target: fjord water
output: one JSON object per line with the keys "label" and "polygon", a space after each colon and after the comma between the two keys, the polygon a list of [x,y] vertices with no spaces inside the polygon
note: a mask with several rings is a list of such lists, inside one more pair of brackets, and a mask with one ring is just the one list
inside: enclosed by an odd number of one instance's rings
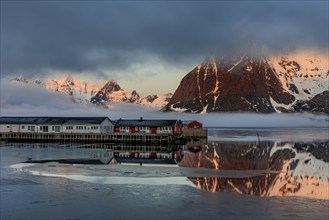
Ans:
{"label": "fjord water", "polygon": [[74,165],[54,163],[36,164],[20,164],[30,158],[35,159],[89,158],[106,153],[108,149],[91,149],[84,145],[40,144],[4,144],[0,147],[1,157],[1,219],[266,219],[329,219],[329,197],[328,189],[329,183],[329,141],[327,128],[266,128],[234,128],[209,129],[209,143],[199,148],[184,146],[184,156],[178,167],[158,167],[113,165]]}

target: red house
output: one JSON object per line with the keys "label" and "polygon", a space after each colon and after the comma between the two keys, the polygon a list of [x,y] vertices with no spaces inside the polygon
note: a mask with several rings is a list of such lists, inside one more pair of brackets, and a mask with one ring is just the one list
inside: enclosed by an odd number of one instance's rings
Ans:
{"label": "red house", "polygon": [[199,122],[195,120],[191,121],[187,121],[182,124],[184,124],[184,128],[193,129],[199,129],[203,127],[202,123]]}
{"label": "red house", "polygon": [[140,120],[123,120],[121,119],[117,121],[114,127],[114,132],[117,133],[128,133],[132,134],[137,133],[160,134],[182,134],[182,128],[183,126],[181,121],[177,120],[146,120],[142,118],[138,119]]}

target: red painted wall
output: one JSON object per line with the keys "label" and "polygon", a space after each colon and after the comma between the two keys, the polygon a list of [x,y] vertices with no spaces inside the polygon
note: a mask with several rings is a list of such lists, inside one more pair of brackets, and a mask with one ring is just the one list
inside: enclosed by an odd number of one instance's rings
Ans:
{"label": "red painted wall", "polygon": [[139,152],[130,152],[129,157],[130,158],[138,158],[139,156]]}
{"label": "red painted wall", "polygon": [[156,134],[157,132],[157,127],[151,127],[150,130],[152,134]]}
{"label": "red painted wall", "polygon": [[182,128],[180,123],[176,123],[176,125],[173,129],[172,127],[173,131],[173,133],[176,134],[181,134],[182,132]]}
{"label": "red painted wall", "polygon": [[138,131],[138,127],[136,131],[135,127],[130,127],[130,133],[137,133]]}

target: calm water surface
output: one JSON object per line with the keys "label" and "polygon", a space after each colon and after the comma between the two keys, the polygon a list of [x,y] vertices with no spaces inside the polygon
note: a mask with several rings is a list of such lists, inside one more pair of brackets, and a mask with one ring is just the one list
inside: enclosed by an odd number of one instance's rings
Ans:
{"label": "calm water surface", "polygon": [[1,157],[1,213],[1,219],[266,219],[329,219],[329,176],[328,172],[329,158],[329,142],[327,129],[229,129],[222,128],[209,130],[210,139],[206,146],[184,146],[184,157],[177,167],[158,167],[111,165],[75,165],[54,163],[36,164],[19,164],[31,158],[37,159],[89,158],[106,153],[109,149],[88,149],[81,145],[39,144],[3,144],[0,149]]}

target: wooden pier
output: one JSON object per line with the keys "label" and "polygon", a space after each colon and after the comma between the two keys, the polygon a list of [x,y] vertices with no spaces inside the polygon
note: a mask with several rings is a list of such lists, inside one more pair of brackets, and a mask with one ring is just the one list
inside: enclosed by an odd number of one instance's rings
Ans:
{"label": "wooden pier", "polygon": [[7,133],[0,133],[0,141],[13,142],[49,142],[72,143],[117,143],[140,144],[163,145],[169,144],[169,142],[178,137],[177,135],[167,134],[127,134],[123,133],[101,134],[93,134],[87,133],[79,134],[69,133],[71,134],[63,133],[25,133],[19,132],[17,133],[11,132]]}
{"label": "wooden pier", "polygon": [[204,128],[196,128],[198,129],[193,128],[191,129],[184,129],[182,135],[184,137],[192,141],[197,141],[201,140],[203,141],[207,141],[208,134],[208,130]]}

